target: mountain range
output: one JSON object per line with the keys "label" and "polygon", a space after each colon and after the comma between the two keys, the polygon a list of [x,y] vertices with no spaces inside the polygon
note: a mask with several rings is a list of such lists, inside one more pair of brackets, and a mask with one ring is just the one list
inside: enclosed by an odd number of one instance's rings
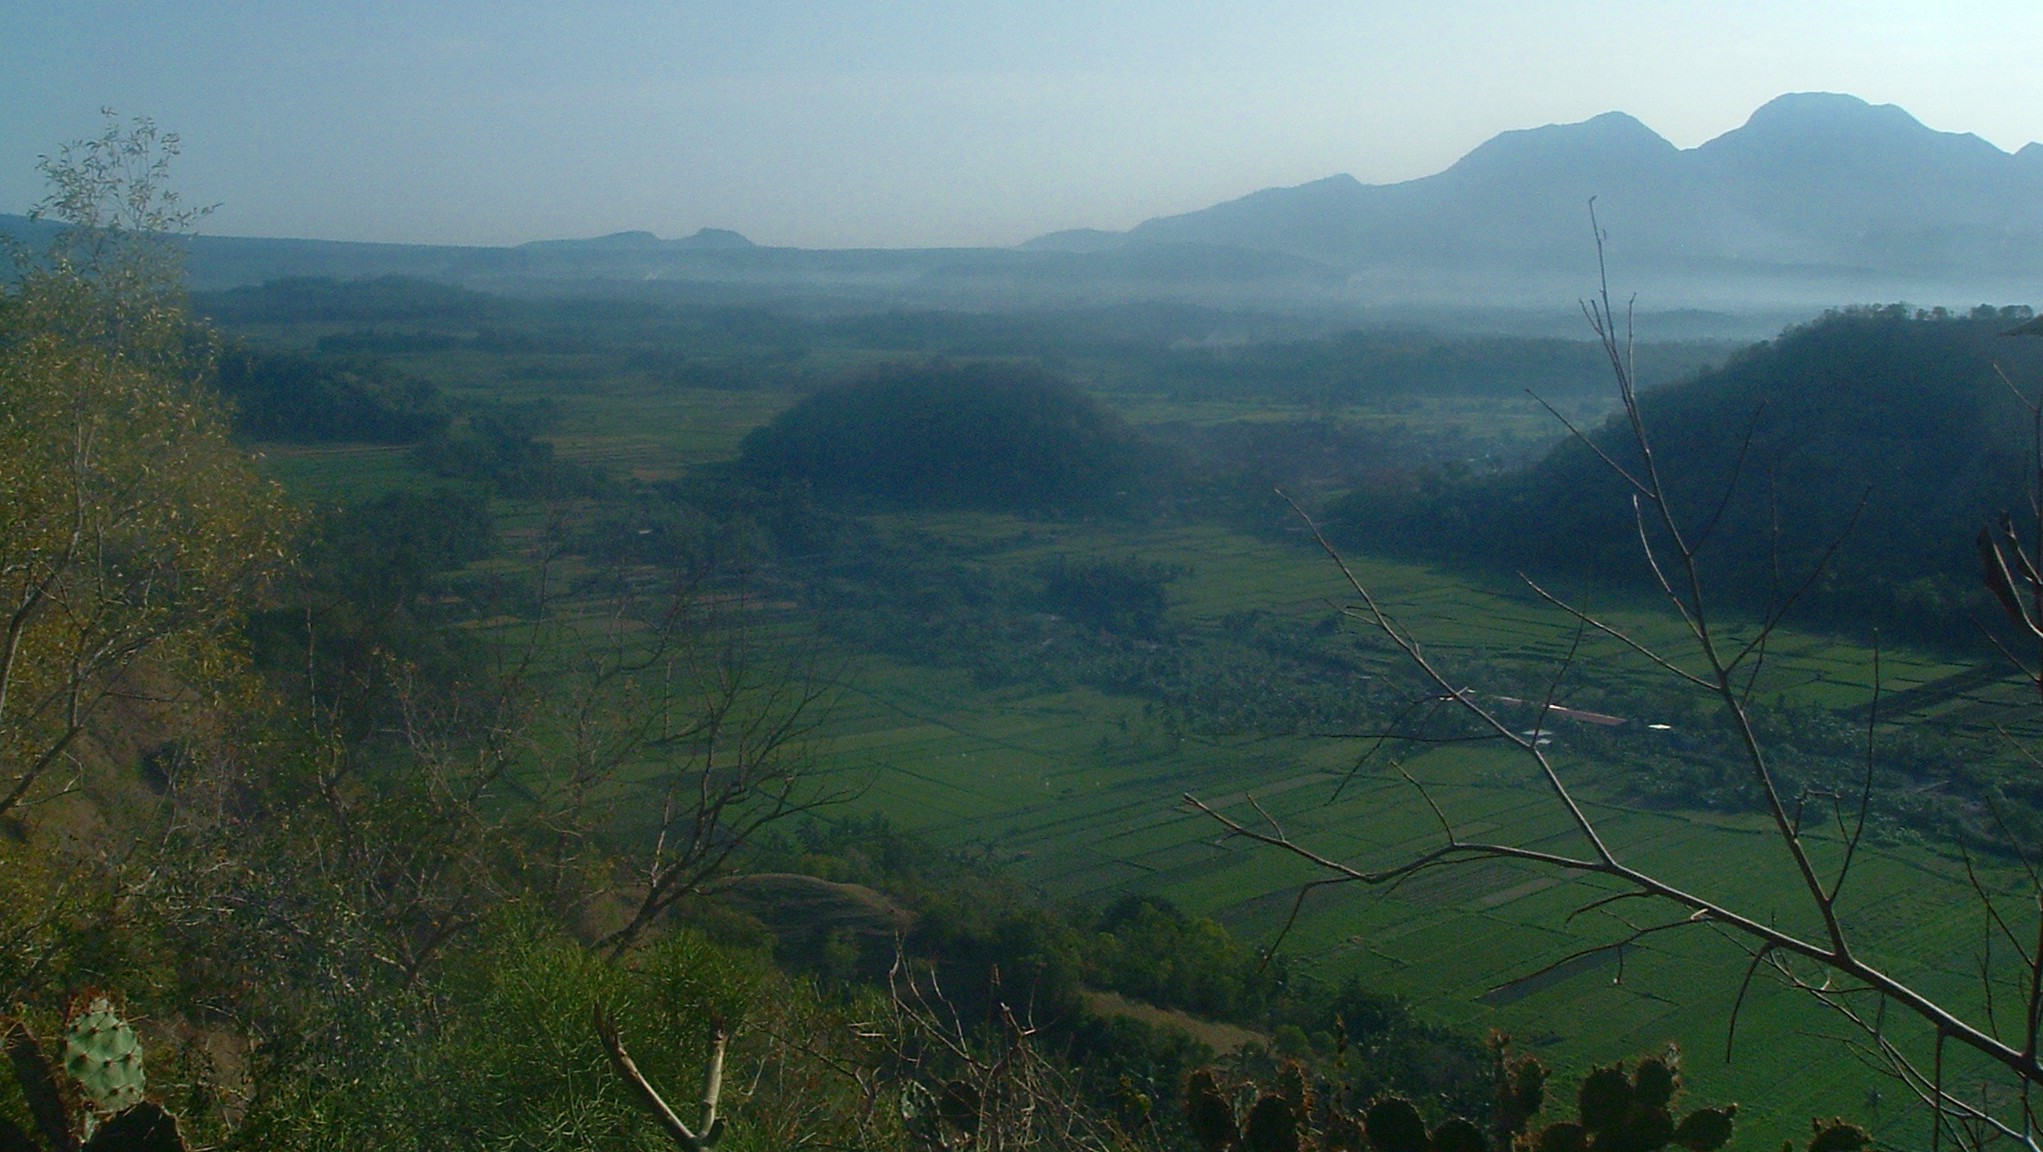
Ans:
{"label": "mountain range", "polygon": [[1202,243],[1298,256],[1341,267],[1357,284],[1392,276],[1451,281],[1500,275],[1507,281],[1585,265],[1595,257],[1587,207],[1592,197],[1614,261],[1657,278],[1670,275],[1711,282],[1764,281],[1934,285],[2030,281],[2043,267],[2043,144],[2008,153],[1974,135],[1934,131],[1895,105],[1873,105],[1846,94],[1808,93],[1782,96],[1757,109],[1744,125],[1692,149],[1678,148],[1629,115],[1613,111],[1583,122],[1501,133],[1438,174],[1397,184],[1366,185],[1345,174],[1294,187],[1268,189],[1196,212],[1149,220],[1125,233],[1057,234],[1032,241],[1030,247],[1102,251],[1130,245]]}
{"label": "mountain range", "polygon": [[[1152,219],[1122,233],[1093,229],[1054,233],[1011,248],[819,250],[764,247],[720,228],[666,241],[644,231],[495,248],[204,237],[191,240],[191,271],[197,287],[222,287],[290,276],[413,275],[514,292],[649,293],[728,302],[799,299],[837,307],[962,307],[1067,306],[1150,300],[1348,315],[1444,307],[1492,317],[1518,307],[1566,311],[1597,283],[1597,249],[1588,214],[1592,198],[1616,287],[1655,308],[1785,313],[1841,303],[1903,300],[1958,305],[2030,301],[2043,266],[2043,145],[2008,153],[1974,135],[1932,131],[1902,109],[1834,93],[1786,94],[1759,108],[1744,125],[1696,147],[1682,150],[1625,113],[1498,134],[1440,173],[1396,184],[1367,185],[1347,175],[1261,191],[1195,212]],[[35,232],[23,218],[0,216],[0,231]]]}

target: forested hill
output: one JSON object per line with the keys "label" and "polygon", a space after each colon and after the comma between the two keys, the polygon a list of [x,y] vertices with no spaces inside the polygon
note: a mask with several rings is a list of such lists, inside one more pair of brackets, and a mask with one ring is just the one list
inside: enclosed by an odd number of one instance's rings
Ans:
{"label": "forested hill", "polygon": [[[1894,306],[1839,311],[1744,351],[1722,367],[1644,395],[1642,413],[1686,534],[1703,542],[1701,558],[1717,599],[1758,607],[1795,585],[1840,534],[1845,540],[1801,609],[1804,620],[1953,640],[1977,635],[1970,620],[1984,606],[1973,536],[2006,509],[2020,519],[2029,505],[2034,423],[2016,389],[2033,400],[2043,386],[2043,340],[2006,336],[2028,310],[1982,308],[1965,317],[1925,315]],[[1332,507],[1329,521],[1345,543],[1504,565],[1551,577],[1647,582],[1628,485],[1588,444],[1571,439],[1525,472],[1475,479],[1409,473],[1352,493]],[[1634,472],[1640,462],[1628,429],[1614,420],[1589,435],[1595,447]]]}

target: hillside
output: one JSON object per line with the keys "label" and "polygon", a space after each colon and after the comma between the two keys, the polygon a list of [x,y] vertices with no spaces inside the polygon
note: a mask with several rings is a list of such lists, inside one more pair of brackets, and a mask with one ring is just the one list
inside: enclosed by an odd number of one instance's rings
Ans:
{"label": "hillside", "polygon": [[[1869,622],[1916,637],[1970,638],[1966,610],[1980,604],[1973,534],[2005,510],[2026,510],[2032,445],[2030,416],[1999,373],[2032,398],[2043,378],[2043,351],[2034,340],[2004,337],[2022,312],[1984,310],[1969,318],[1915,316],[1894,307],[1841,311],[1747,350],[1721,368],[1646,394],[1642,407],[1661,473],[1684,501],[1677,510],[1696,539],[1708,538],[1702,559],[1717,586],[1740,589],[1750,608],[1792,585],[1841,535],[1844,540],[1804,609],[1813,618],[1860,628]],[[1642,583],[1648,579],[1623,481],[1583,442],[1568,440],[1528,470],[1496,478],[1460,481],[1413,476],[1346,496],[1333,516],[1347,539],[1569,575]],[[1589,436],[1595,447],[1628,468],[1639,467],[1627,430],[1614,420]]]}

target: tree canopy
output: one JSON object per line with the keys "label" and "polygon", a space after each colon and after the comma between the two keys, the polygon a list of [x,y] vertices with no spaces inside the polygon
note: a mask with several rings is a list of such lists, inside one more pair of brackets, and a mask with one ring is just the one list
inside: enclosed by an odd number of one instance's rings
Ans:
{"label": "tree canopy", "polygon": [[[2043,352],[2034,341],[2000,339],[2017,317],[1989,309],[1970,317],[1922,317],[1898,306],[1836,311],[1746,351],[1721,368],[1641,395],[1640,406],[1663,478],[1686,499],[1678,511],[1693,533],[1712,525],[1700,560],[1709,579],[1760,604],[1784,592],[1773,574],[1803,572],[1841,536],[1842,542],[1806,609],[1822,620],[1858,619],[1869,613],[1916,635],[1965,624],[1957,606],[1977,596],[1972,533],[2002,510],[2025,506],[2030,428],[2025,409],[2000,375],[2018,382],[2043,376]],[[1646,579],[1624,480],[1604,463],[1603,455],[1637,475],[1639,460],[1628,425],[1618,418],[1583,438],[1566,440],[1529,471],[1490,478],[1415,477],[1416,482],[1356,491],[1329,516],[1347,540],[1500,560],[1535,571],[1588,573],[1632,582]]]}
{"label": "tree canopy", "polygon": [[286,519],[281,494],[229,440],[225,413],[200,380],[206,364],[182,312],[176,268],[159,232],[177,221],[174,201],[147,183],[160,142],[145,121],[133,135],[113,131],[48,165],[55,190],[47,210],[72,225],[48,255],[27,258],[18,280],[0,296],[0,644],[0,816],[27,804],[58,772],[103,700],[145,670],[168,680],[174,697],[215,681],[233,654],[232,628],[251,607],[261,577],[283,560]]}
{"label": "tree canopy", "polygon": [[1068,512],[1104,507],[1139,481],[1146,449],[1132,429],[1067,382],[1031,367],[991,362],[960,364],[934,363],[880,367],[844,385],[813,394],[743,441],[739,469],[760,484],[805,483],[821,498],[886,506]]}

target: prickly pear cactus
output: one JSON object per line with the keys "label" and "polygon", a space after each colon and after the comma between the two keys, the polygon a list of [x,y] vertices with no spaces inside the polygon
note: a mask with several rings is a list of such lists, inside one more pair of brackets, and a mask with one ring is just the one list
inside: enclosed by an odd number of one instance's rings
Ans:
{"label": "prickly pear cactus", "polygon": [[[1808,1147],[1811,1152],[1860,1152],[1871,1145],[1871,1136],[1864,1130],[1840,1118],[1833,1118],[1827,1122],[1819,1120],[1812,1120],[1813,1135]],[[1784,1145],[1784,1152],[1790,1152],[1792,1143]]]}
{"label": "prickly pear cactus", "polygon": [[[1595,1068],[1583,1078],[1575,1103],[1576,1118],[1529,1131],[1529,1121],[1545,1100],[1548,1071],[1536,1058],[1510,1055],[1505,1037],[1494,1039],[1497,1111],[1495,1137],[1467,1119],[1450,1117],[1429,1130],[1420,1111],[1409,1099],[1395,1094],[1378,1095],[1359,1115],[1337,1102],[1323,1107],[1308,1069],[1293,1063],[1280,1069],[1275,1088],[1255,1094],[1253,1106],[1240,1118],[1233,1103],[1238,1094],[1211,1069],[1195,1071],[1187,1080],[1185,1116],[1202,1152],[1556,1152],[1719,1152],[1731,1139],[1737,1106],[1699,1108],[1676,1116],[1681,1087],[1679,1052],[1671,1046],[1663,1055],[1643,1058],[1630,1068],[1622,1063]],[[1842,1120],[1816,1124],[1807,1152],[1865,1152],[1872,1142],[1865,1132]],[[1254,1085],[1242,1082],[1240,1090],[1254,1093]]]}
{"label": "prickly pear cactus", "polygon": [[1513,1055],[1509,1048],[1509,1037],[1501,1033],[1493,1033],[1491,1039],[1494,1062],[1495,1101],[1492,1116],[1496,1147],[1509,1148],[1543,1106],[1549,1070],[1535,1057],[1528,1055]]}
{"label": "prickly pear cactus", "polygon": [[1251,1108],[1244,1124],[1239,1146],[1242,1152],[1300,1152],[1302,1145],[1302,1129],[1303,1119],[1291,1101],[1274,1092],[1262,1094]]}
{"label": "prickly pear cactus", "polygon": [[1594,1068],[1584,1079],[1578,1093],[1576,1122],[1558,1122],[1520,1138],[1518,1147],[1536,1152],[1650,1152],[1673,1145],[1694,1152],[1715,1152],[1730,1140],[1737,1105],[1699,1109],[1675,1121],[1672,1105],[1680,1089],[1678,1054],[1671,1048],[1666,1056],[1644,1058],[1628,1077],[1622,1064]]}
{"label": "prickly pear cactus", "polygon": [[1231,1095],[1222,1085],[1211,1069],[1200,1069],[1193,1072],[1187,1080],[1185,1110],[1187,1123],[1202,1152],[1222,1152],[1236,1144],[1240,1136],[1235,1108]]}
{"label": "prickly pear cactus", "polygon": [[95,995],[74,1004],[63,1037],[64,1044],[63,1069],[77,1085],[93,1110],[101,1116],[112,1116],[141,1103],[146,1095],[141,1046],[132,1029],[121,1019],[108,996]]}
{"label": "prickly pear cactus", "polygon": [[1370,1147],[1375,1152],[1426,1152],[1430,1140],[1423,1118],[1411,1101],[1401,1096],[1382,1096],[1369,1104],[1364,1113],[1364,1126]]}

